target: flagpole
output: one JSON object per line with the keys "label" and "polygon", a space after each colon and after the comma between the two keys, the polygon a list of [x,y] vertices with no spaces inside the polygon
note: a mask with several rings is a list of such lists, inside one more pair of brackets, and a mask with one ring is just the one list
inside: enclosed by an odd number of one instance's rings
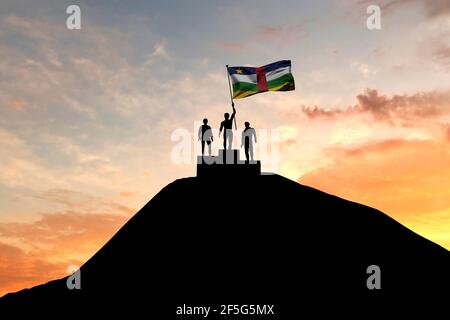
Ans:
{"label": "flagpole", "polygon": [[[228,84],[229,84],[230,97],[232,105],[232,107],[234,103],[233,98],[231,87],[230,79],[228,69],[228,65],[226,65],[227,71]],[[236,117],[234,117],[235,130],[237,130],[236,119]]]}

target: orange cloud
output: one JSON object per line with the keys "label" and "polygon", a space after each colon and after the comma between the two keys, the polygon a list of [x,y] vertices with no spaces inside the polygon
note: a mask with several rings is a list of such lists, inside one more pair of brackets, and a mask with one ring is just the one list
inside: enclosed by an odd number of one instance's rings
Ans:
{"label": "orange cloud", "polygon": [[10,102],[8,106],[13,109],[18,110],[23,110],[25,108],[26,104],[24,100],[20,99],[15,99],[11,101]]}
{"label": "orange cloud", "polygon": [[[333,148],[326,151],[326,155],[333,159],[332,164],[307,173],[299,179],[300,183],[306,184],[336,195],[380,209],[424,236],[450,249],[450,237],[444,238],[450,228],[450,171],[448,167],[450,160],[450,152],[446,141],[411,141],[398,139],[370,143],[358,147],[348,148]],[[435,222],[433,232],[429,227],[431,221]]]}
{"label": "orange cloud", "polygon": [[264,26],[259,29],[256,34],[256,38],[260,38],[261,40],[268,41],[278,41],[283,42],[290,39],[295,38],[297,39],[306,37],[307,33],[303,25],[299,24],[294,25],[274,26]]}
{"label": "orange cloud", "polygon": [[45,214],[37,221],[30,223],[18,223],[14,222],[0,223],[0,238],[7,238],[20,239],[23,244],[27,244],[34,246],[53,244],[66,251],[76,248],[86,239],[90,242],[94,239],[102,238],[110,234],[111,230],[121,225],[128,217],[115,214],[84,214],[68,211],[66,212],[51,214]]}
{"label": "orange cloud", "polygon": [[267,38],[271,38],[276,37],[281,35],[283,31],[281,27],[264,27],[259,33],[262,37]]}
{"label": "orange cloud", "polygon": [[123,192],[120,192],[120,196],[125,197],[132,197],[136,195],[136,192],[125,191],[121,191]]}
{"label": "orange cloud", "polygon": [[297,143],[297,141],[291,138],[288,138],[288,139],[280,141],[279,144],[280,148],[284,149],[285,148],[289,148],[295,146]]}
{"label": "orange cloud", "polygon": [[9,292],[14,292],[29,287],[43,283],[56,278],[64,276],[67,266],[71,264],[78,265],[82,262],[73,260],[67,263],[58,262],[54,263],[47,260],[39,255],[27,253],[19,248],[8,244],[0,243],[0,296],[1,296]]}
{"label": "orange cloud", "polygon": [[374,120],[387,123],[391,125],[395,125],[410,126],[422,119],[436,118],[442,115],[449,113],[450,90],[444,91],[418,92],[412,95],[395,95],[391,97],[380,95],[378,91],[374,89],[367,89],[365,92],[356,96],[357,104],[346,109],[335,109],[327,110],[316,106],[312,107],[302,106],[302,112],[311,119],[319,118],[328,119],[332,119],[341,116],[345,116],[359,114],[370,114]]}
{"label": "orange cloud", "polygon": [[37,221],[25,223],[0,223],[0,272],[0,296],[9,292],[33,286],[65,275],[67,267],[72,264],[80,265],[96,252],[127,220],[126,216],[106,213],[102,214],[92,214],[67,211],[53,214],[45,214]]}
{"label": "orange cloud", "polygon": [[62,205],[70,212],[75,211],[79,213],[99,213],[110,212],[128,215],[134,214],[135,210],[116,202],[102,199],[90,195],[83,192],[57,188],[49,189],[34,196],[35,198]]}
{"label": "orange cloud", "polygon": [[221,43],[221,47],[225,49],[232,50],[242,50],[246,47],[245,46],[243,43],[235,42],[223,42],[225,43]]}

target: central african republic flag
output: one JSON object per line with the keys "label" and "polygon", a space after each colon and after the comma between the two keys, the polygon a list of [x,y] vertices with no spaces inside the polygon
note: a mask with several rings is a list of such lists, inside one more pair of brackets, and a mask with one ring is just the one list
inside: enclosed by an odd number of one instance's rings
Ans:
{"label": "central african republic flag", "polygon": [[294,79],[291,70],[291,60],[283,60],[260,67],[246,67],[244,66],[228,67],[228,72],[232,82],[233,92],[233,99],[237,99],[247,97],[259,93],[269,91],[289,91],[295,89]]}

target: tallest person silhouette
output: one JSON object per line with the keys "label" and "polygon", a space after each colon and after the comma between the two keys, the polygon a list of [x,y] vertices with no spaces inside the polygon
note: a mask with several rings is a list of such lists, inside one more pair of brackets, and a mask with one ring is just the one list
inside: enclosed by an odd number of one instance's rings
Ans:
{"label": "tallest person silhouette", "polygon": [[226,150],[227,149],[226,144],[228,139],[228,146],[231,151],[233,139],[232,125],[236,112],[234,105],[234,101],[232,104],[233,112],[230,118],[229,113],[225,113],[224,116],[225,119],[221,122],[221,124],[219,132],[219,137],[220,137],[222,130],[225,129],[224,134],[224,142],[223,140],[224,150]]}

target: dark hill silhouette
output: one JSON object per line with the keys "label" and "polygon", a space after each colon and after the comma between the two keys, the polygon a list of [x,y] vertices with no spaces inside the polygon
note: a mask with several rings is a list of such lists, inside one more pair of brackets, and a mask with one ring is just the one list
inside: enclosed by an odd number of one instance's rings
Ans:
{"label": "dark hill silhouette", "polygon": [[[280,319],[299,314],[299,310],[314,309],[315,315],[327,310],[314,308],[315,303],[328,306],[340,301],[343,309],[351,309],[355,301],[374,303],[378,309],[394,298],[409,297],[420,300],[447,291],[449,287],[450,253],[443,248],[421,237],[378,210],[336,197],[276,175],[264,175],[259,177],[235,178],[219,181],[202,178],[188,178],[177,180],[164,188],[118,231],[112,239],[81,267],[82,290],[67,290],[65,278],[0,298],[0,309],[30,304],[42,308],[67,307],[73,311],[92,310],[113,314],[122,309],[149,315],[158,315],[157,319],[175,318],[175,306],[186,304],[213,304],[243,303],[275,304]],[[381,290],[369,290],[366,286],[366,267],[374,264],[381,267]]]}

